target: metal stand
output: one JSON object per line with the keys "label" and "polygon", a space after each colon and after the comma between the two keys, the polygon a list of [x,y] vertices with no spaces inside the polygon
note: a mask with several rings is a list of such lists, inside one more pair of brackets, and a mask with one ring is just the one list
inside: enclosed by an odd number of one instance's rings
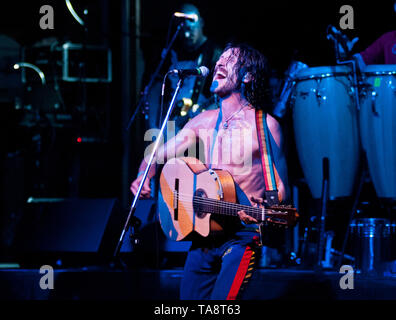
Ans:
{"label": "metal stand", "polygon": [[[358,185],[355,191],[354,201],[349,216],[348,224],[341,251],[338,258],[337,265],[337,269],[341,268],[342,261],[345,255],[345,250],[349,235],[349,226],[353,218],[358,206],[360,197],[362,191],[363,185],[368,175],[367,158],[365,153],[362,147],[361,137],[360,122],[358,117],[357,121],[357,125],[359,141],[359,146],[362,154],[361,159],[360,177]],[[341,60],[341,55],[339,49],[339,42],[336,38],[334,42],[335,42],[336,59],[337,64],[352,64],[352,70],[354,94],[354,98],[356,106],[358,113],[360,112],[360,93],[361,81],[359,84],[358,76],[357,63],[354,59],[348,60]]]}
{"label": "metal stand", "polygon": [[361,151],[363,152],[363,156],[361,157],[363,162],[361,165],[361,171],[360,169],[361,174],[359,180],[351,211],[350,210],[349,217],[346,232],[342,246],[341,251],[338,258],[337,265],[337,270],[341,267],[344,256],[347,243],[348,242],[350,225],[354,217],[356,211],[359,204],[360,197],[363,187],[364,183],[369,175],[368,173],[368,169],[367,165],[365,152]]}
{"label": "metal stand", "polygon": [[322,195],[322,203],[321,214],[319,222],[319,229],[317,255],[317,266],[320,270],[322,267],[323,254],[324,248],[325,226],[325,222],[327,214],[327,204],[329,196],[329,160],[326,156],[323,160],[323,172]]}
{"label": "metal stand", "polygon": [[136,108],[127,125],[126,131],[127,129],[128,131],[133,122],[137,114],[143,105],[146,104],[147,98],[147,96],[153,85],[155,80],[159,73],[171,48],[178,34],[183,27],[185,22],[181,22],[178,26],[174,35],[166,48],[164,48],[161,54],[161,61],[152,75],[150,80],[144,90]]}
{"label": "metal stand", "polygon": [[114,253],[114,257],[116,257],[120,251],[125,234],[129,226],[131,219],[134,215],[136,208],[141,192],[142,188],[152,164],[155,155],[157,151],[168,121],[173,110],[175,103],[176,97],[182,85],[184,78],[180,77],[168,109],[167,113],[163,122],[159,133],[157,137],[145,170],[143,176],[132,204],[125,224],[116,248]]}

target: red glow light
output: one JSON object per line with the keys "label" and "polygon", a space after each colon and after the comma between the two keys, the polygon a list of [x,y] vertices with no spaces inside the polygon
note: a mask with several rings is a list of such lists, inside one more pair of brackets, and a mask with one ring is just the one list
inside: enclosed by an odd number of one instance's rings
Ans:
{"label": "red glow light", "polygon": [[80,137],[77,138],[77,143],[81,143],[82,142],[82,138]]}

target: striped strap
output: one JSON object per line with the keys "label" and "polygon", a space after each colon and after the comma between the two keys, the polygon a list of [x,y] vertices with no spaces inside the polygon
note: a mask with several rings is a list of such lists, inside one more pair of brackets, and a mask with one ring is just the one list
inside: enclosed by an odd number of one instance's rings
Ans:
{"label": "striped strap", "polygon": [[256,110],[256,123],[258,138],[259,145],[264,179],[266,188],[266,192],[267,200],[270,200],[268,196],[269,194],[274,202],[279,202],[278,197],[276,181],[275,176],[275,166],[273,160],[272,149],[271,151],[270,135],[266,120],[266,114],[261,110]]}

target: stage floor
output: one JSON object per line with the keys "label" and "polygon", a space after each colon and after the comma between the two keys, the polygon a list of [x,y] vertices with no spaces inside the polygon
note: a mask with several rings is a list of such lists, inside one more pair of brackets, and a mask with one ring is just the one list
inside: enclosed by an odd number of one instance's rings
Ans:
{"label": "stage floor", "polygon": [[[47,272],[41,274],[39,269],[0,269],[0,300],[143,300],[160,301],[179,300],[179,286],[182,275],[182,268],[168,269],[124,269],[97,267],[83,267],[85,268],[54,269],[53,276],[53,289],[42,289],[39,284],[43,282],[42,276],[50,276]],[[249,285],[244,291],[243,300],[272,300],[281,299],[304,300],[396,300],[396,275],[382,278],[367,278],[358,274],[353,276],[353,289],[341,289],[340,280],[345,274],[332,271],[297,270],[289,269],[257,269]]]}

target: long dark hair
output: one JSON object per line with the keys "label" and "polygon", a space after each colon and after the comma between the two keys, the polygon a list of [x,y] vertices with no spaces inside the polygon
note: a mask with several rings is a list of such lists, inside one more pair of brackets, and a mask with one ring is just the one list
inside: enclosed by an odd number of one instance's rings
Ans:
{"label": "long dark hair", "polygon": [[[233,50],[238,49],[238,61],[235,67],[235,71],[238,76],[238,84],[242,87],[244,95],[248,101],[254,108],[261,109],[266,112],[270,112],[272,109],[272,92],[269,85],[270,75],[270,70],[267,58],[260,52],[249,45],[244,43],[237,43],[231,42],[226,45],[224,51],[229,49]],[[242,81],[246,73],[250,73],[253,80],[246,84]]]}

